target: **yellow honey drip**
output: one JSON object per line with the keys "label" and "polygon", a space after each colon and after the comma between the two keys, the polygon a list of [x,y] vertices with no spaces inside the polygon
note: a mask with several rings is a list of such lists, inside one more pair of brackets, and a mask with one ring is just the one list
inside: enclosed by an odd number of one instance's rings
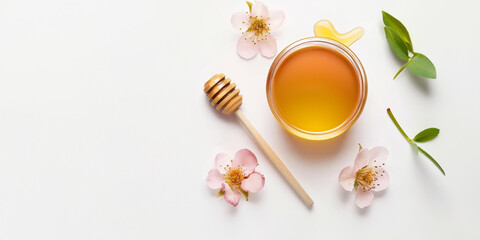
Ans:
{"label": "yellow honey drip", "polygon": [[320,37],[332,39],[337,41],[343,44],[348,47],[349,46],[356,41],[362,37],[364,33],[363,29],[359,27],[352,30],[346,33],[342,34],[340,33],[336,30],[331,22],[327,20],[319,20],[314,26],[315,37]]}

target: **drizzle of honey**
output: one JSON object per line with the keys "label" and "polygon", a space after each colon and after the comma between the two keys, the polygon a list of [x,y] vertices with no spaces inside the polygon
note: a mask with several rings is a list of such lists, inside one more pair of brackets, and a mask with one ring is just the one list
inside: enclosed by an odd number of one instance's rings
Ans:
{"label": "drizzle of honey", "polygon": [[348,47],[349,46],[356,41],[362,37],[364,33],[363,29],[359,27],[351,30],[351,31],[344,33],[339,33],[334,27],[332,23],[328,20],[319,20],[314,26],[314,32],[316,37],[320,37],[332,39],[337,41],[343,44]]}
{"label": "drizzle of honey", "polygon": [[284,121],[291,125],[308,132],[322,132],[331,130],[343,124],[349,117],[353,115],[359,102],[360,87],[359,78],[355,69],[351,62],[343,55],[335,50],[324,46],[308,46],[293,52],[287,56],[278,67],[274,77],[275,83],[273,87],[273,99]]}

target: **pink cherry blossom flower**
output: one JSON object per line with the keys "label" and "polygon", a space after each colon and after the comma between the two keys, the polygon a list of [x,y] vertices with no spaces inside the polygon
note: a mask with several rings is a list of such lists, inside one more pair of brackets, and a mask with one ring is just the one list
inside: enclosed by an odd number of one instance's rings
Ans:
{"label": "pink cherry blossom flower", "polygon": [[263,175],[255,171],[255,169],[258,165],[256,157],[249,149],[242,149],[237,152],[233,160],[226,154],[222,153],[217,154],[215,161],[215,169],[210,170],[207,177],[207,183],[210,188],[215,189],[221,188],[219,193],[219,197],[223,195],[225,200],[234,206],[238,205],[241,195],[243,195],[248,202],[248,193],[255,193],[259,191],[263,188],[265,180]]}
{"label": "pink cherry blossom flower", "polygon": [[[238,12],[234,14],[231,19],[231,23],[235,29],[239,29],[242,33],[242,35],[239,39],[237,45],[237,51],[238,55],[245,59],[251,59],[260,51],[261,55],[268,58],[275,56],[277,49],[276,39],[270,34],[271,31],[281,26],[285,18],[285,15],[283,11],[269,11],[265,5],[259,1],[256,1],[251,7],[250,12]],[[250,8],[251,3],[247,2]]]}
{"label": "pink cherry blossom flower", "polygon": [[347,191],[351,191],[355,189],[357,192],[355,202],[359,208],[363,208],[369,206],[372,202],[374,195],[371,191],[381,191],[387,188],[389,184],[389,176],[384,167],[386,161],[388,156],[388,150],[383,147],[379,146],[370,150],[368,149],[361,149],[356,156],[355,161],[353,166],[348,166],[341,171],[339,177],[339,184]]}

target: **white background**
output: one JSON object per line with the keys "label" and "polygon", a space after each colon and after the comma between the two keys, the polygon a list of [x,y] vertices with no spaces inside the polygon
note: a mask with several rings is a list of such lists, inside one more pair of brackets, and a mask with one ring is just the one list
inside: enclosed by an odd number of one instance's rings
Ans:
{"label": "white background", "polygon": [[[348,132],[332,140],[317,142],[303,140],[291,135],[281,128],[269,110],[265,94],[266,76],[272,60],[258,56],[249,62],[239,58],[234,49],[240,33],[231,27],[230,18],[233,13],[248,9],[243,1],[77,0],[0,0],[0,239],[368,239],[480,239],[479,143],[480,101],[480,28],[477,2],[465,0],[449,1],[281,1],[265,0],[265,5],[286,11],[286,21],[282,27],[273,33],[280,49],[301,38],[313,35],[313,24],[320,19],[330,19],[341,33],[359,26],[364,28],[366,35],[351,47],[362,61],[368,75],[369,95],[363,114]],[[214,112],[203,93],[203,84],[212,74],[223,72],[236,81],[244,97],[242,110],[293,173],[315,201],[313,208],[307,209],[275,170],[238,121]],[[240,148],[249,148],[257,155],[260,165],[258,170],[266,176],[265,188],[234,208],[206,186],[205,179],[217,153],[225,152],[233,156]],[[372,205],[362,211],[355,206],[353,193],[343,191],[337,180],[340,169],[353,163],[359,143],[369,148],[379,145],[387,147],[391,153],[387,167],[391,177],[391,187],[376,196]],[[410,32],[415,50],[426,54],[436,66],[438,78],[434,80],[417,78],[405,70],[394,82],[392,77],[402,64],[391,51],[384,36],[381,10],[386,10],[403,22]],[[442,130],[437,140],[421,145],[440,162],[447,173],[445,177],[423,156],[417,157],[389,119],[385,110],[389,106],[410,136],[425,128],[435,126]]]}

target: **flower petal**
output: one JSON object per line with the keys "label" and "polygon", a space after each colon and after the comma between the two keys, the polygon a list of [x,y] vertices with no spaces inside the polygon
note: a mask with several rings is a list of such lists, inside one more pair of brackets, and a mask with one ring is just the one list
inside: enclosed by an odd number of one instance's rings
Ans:
{"label": "flower petal", "polygon": [[251,16],[256,17],[254,16],[260,17],[265,19],[269,18],[269,13],[268,9],[262,2],[258,1],[256,1],[253,5],[252,7]]}
{"label": "flower petal", "polygon": [[238,12],[234,14],[233,14],[231,18],[231,22],[233,27],[237,30],[240,30],[244,32],[248,29],[248,26],[250,14],[246,12]]}
{"label": "flower petal", "polygon": [[268,35],[266,40],[261,41],[260,44],[260,53],[265,57],[270,58],[275,56],[277,52],[277,47],[276,40],[273,36],[269,35]]}
{"label": "flower petal", "polygon": [[349,167],[345,167],[340,173],[339,178],[339,182],[342,187],[347,191],[352,191],[354,187],[355,177],[355,173],[352,166],[347,166]]}
{"label": "flower petal", "polygon": [[361,168],[367,165],[369,161],[371,158],[371,154],[369,149],[365,148],[364,148],[358,152],[355,159],[353,170],[356,172]]}
{"label": "flower petal", "polygon": [[377,174],[376,175],[377,180],[375,181],[374,181],[373,185],[375,188],[371,190],[377,191],[381,191],[385,189],[389,186],[389,176],[387,172],[382,168],[377,168],[376,170]]}
{"label": "flower petal", "polygon": [[244,175],[246,176],[250,175],[254,171],[258,164],[257,158],[256,157],[250,150],[246,149],[242,149],[237,152],[234,158],[232,165],[234,169],[237,168],[242,168],[243,170]]}
{"label": "flower petal", "polygon": [[232,158],[226,154],[224,153],[219,153],[218,155],[217,153],[215,160],[215,164],[216,168],[220,174],[224,174],[227,172],[227,168],[228,168],[231,166]]}
{"label": "flower petal", "polygon": [[224,195],[224,199],[235,207],[237,206],[241,197],[241,193],[237,190],[239,189],[234,189],[232,190],[228,184],[223,183],[222,185],[222,189],[225,193]]}
{"label": "flower petal", "polygon": [[208,186],[213,189],[217,189],[221,187],[222,187],[222,183],[225,183],[224,175],[219,173],[217,169],[211,169],[208,174],[206,181]]}
{"label": "flower petal", "polygon": [[264,176],[257,172],[253,172],[247,178],[242,181],[241,186],[242,189],[247,192],[255,193],[261,190],[264,186],[265,180]]}
{"label": "flower petal", "polygon": [[388,151],[385,147],[379,146],[376,147],[371,149],[370,152],[371,155],[369,165],[373,165],[380,166],[386,162],[388,155]]}
{"label": "flower petal", "polygon": [[285,14],[283,11],[279,10],[273,10],[271,11],[270,12],[270,21],[269,19],[270,26],[269,24],[270,30],[273,30],[281,26],[283,23],[285,19]]}
{"label": "flower petal", "polygon": [[373,193],[370,191],[366,190],[362,188],[359,188],[357,192],[355,201],[357,205],[359,208],[363,208],[368,206],[371,204],[374,197]]}
{"label": "flower petal", "polygon": [[237,45],[237,52],[239,56],[247,60],[252,58],[256,56],[259,50],[259,44],[254,44],[252,40],[245,34],[239,38]]}

